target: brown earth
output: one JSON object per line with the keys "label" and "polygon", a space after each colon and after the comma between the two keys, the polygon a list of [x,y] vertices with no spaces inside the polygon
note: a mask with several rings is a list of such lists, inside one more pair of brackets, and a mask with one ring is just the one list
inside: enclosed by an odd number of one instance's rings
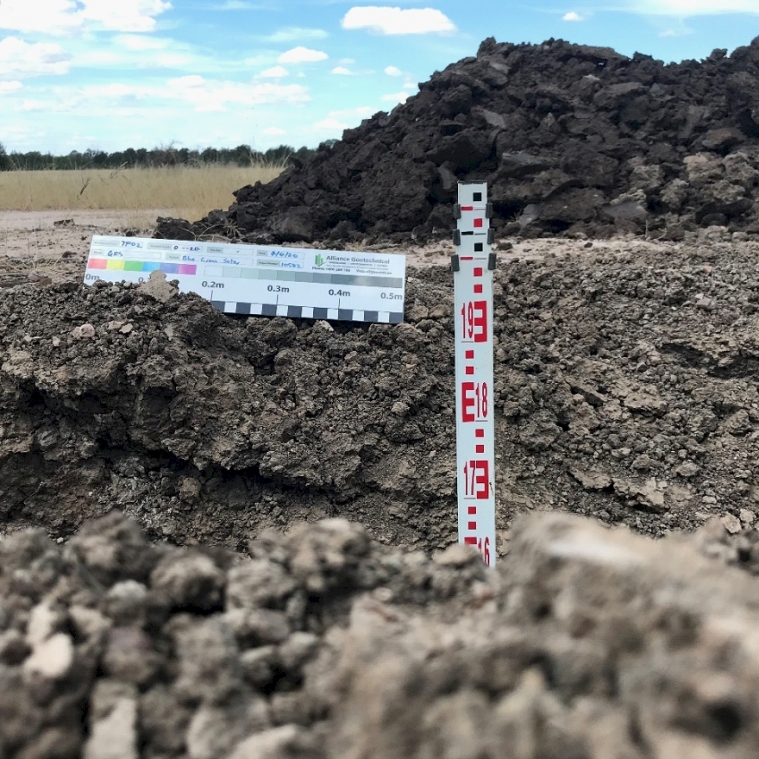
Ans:
{"label": "brown earth", "polygon": [[[736,240],[724,228],[710,228],[686,244],[637,241],[522,241],[501,252],[495,287],[497,480],[500,559],[493,573],[456,541],[451,288],[445,245],[416,249],[408,279],[406,325],[394,326],[225,317],[195,295],[158,299],[143,287],[80,285],[90,228],[56,227],[32,259],[15,253],[0,260],[0,500],[0,746],[0,756],[16,759],[751,759],[759,754],[759,655],[756,648],[758,548],[756,467],[759,416],[755,377],[759,358],[759,244]],[[561,511],[591,515],[617,527],[612,531]],[[680,535],[717,516],[690,539]]]}
{"label": "brown earth", "polygon": [[[209,542],[239,548],[266,526],[284,527],[299,520],[341,515],[361,522],[383,543],[434,550],[455,541],[455,483],[451,274],[445,266],[409,269],[405,324],[398,327],[274,319],[235,319],[218,313],[197,296],[172,297],[165,303],[132,286],[84,287],[72,280],[81,258],[50,284],[43,278],[5,288],[0,310],[0,517],[5,527],[42,526],[54,537],[68,537],[84,520],[117,506],[140,521],[150,534],[180,543]],[[512,517],[529,510],[565,510],[627,525],[653,536],[695,527],[712,515],[752,518],[759,492],[755,478],[759,416],[756,382],[759,287],[754,242],[730,242],[726,231],[712,227],[691,244],[648,244],[638,241],[548,243],[503,253],[495,285],[495,387],[499,550],[506,550]]]}
{"label": "brown earth", "polygon": [[476,55],[457,61],[419,85],[419,92],[389,113],[379,112],[354,129],[345,130],[341,140],[323,144],[311,160],[291,167],[271,183],[243,187],[235,193],[236,201],[227,211],[215,210],[196,223],[159,220],[158,235],[188,239],[212,232],[258,242],[388,239],[405,242],[448,237],[458,180],[488,181],[496,235],[609,237],[622,231],[680,241],[690,231],[718,224],[751,236],[759,234],[756,206],[759,170],[759,38],[731,53],[717,49],[705,60],[665,64],[639,52],[629,58],[609,48],[584,46],[553,39],[537,45],[498,43],[492,37],[481,44]]}
{"label": "brown earth", "polygon": [[195,295],[156,299],[149,287],[80,285],[90,233],[119,226],[53,228],[32,257],[19,252],[28,230],[5,236],[17,248],[0,259],[0,548],[0,757],[14,759],[751,759],[759,755],[757,604],[759,483],[754,472],[758,453],[759,245],[712,226],[685,242],[522,240],[501,251],[495,287],[495,385],[499,558],[496,571],[486,571],[477,556],[456,544],[451,285],[447,244],[414,249],[403,326],[224,317]]}

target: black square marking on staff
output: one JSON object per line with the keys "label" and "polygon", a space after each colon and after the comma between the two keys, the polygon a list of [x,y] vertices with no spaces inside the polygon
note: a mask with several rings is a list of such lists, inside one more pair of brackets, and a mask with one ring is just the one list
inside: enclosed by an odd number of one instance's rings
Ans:
{"label": "black square marking on staff", "polygon": [[379,321],[379,311],[364,311],[364,321],[367,322],[375,322],[375,323]]}
{"label": "black square marking on staff", "polygon": [[225,308],[226,302],[222,301],[213,301],[212,299],[211,303],[212,307],[218,310],[223,312]]}
{"label": "black square marking on staff", "polygon": [[403,313],[397,312],[390,312],[389,317],[389,323],[393,324],[397,324],[402,323],[403,319]]}
{"label": "black square marking on staff", "polygon": [[262,304],[262,316],[277,316],[277,306],[270,304]]}
{"label": "black square marking on staff", "polygon": [[245,315],[250,315],[251,311],[251,304],[247,303],[237,303],[235,311],[236,314]]}
{"label": "black square marking on staff", "polygon": [[287,314],[289,318],[301,318],[302,314],[302,306],[288,306],[288,312]]}
{"label": "black square marking on staff", "polygon": [[477,252],[483,252],[483,243],[475,243],[474,246],[474,251]]}
{"label": "black square marking on staff", "polygon": [[328,319],[328,309],[324,308],[313,308],[313,319]]}
{"label": "black square marking on staff", "polygon": [[482,193],[480,192],[474,192],[473,195],[473,201],[476,202],[481,202],[482,200]]}
{"label": "black square marking on staff", "polygon": [[338,309],[338,320],[352,320],[353,316],[353,309]]}

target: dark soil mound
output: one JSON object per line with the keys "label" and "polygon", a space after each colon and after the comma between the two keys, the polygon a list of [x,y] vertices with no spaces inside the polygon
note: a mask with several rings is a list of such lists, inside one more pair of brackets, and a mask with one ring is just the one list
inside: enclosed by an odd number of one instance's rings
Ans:
{"label": "dark soil mound", "polygon": [[380,112],[332,146],[323,145],[311,161],[289,169],[271,184],[242,187],[228,212],[216,212],[193,226],[158,228],[165,235],[239,234],[249,241],[357,240],[367,236],[405,239],[450,234],[457,179],[487,179],[495,209],[493,224],[497,233],[608,235],[618,230],[657,232],[660,237],[680,239],[686,230],[715,224],[759,234],[759,216],[754,209],[759,173],[759,39],[727,56],[725,50],[715,50],[708,59],[667,65],[639,53],[630,59],[607,48],[587,47],[551,40],[541,45],[498,44],[491,38],[481,44],[477,57],[460,60],[420,86],[420,92],[388,114]]}
{"label": "dark soil mound", "polygon": [[731,560],[730,545],[718,523],[688,542],[672,539],[656,542],[559,514],[523,520],[515,530],[510,553],[497,571],[486,571],[476,553],[456,545],[434,558],[373,544],[360,526],[339,519],[298,526],[287,536],[272,532],[249,544],[249,558],[206,548],[181,549],[149,543],[136,525],[114,512],[86,526],[64,546],[56,546],[40,531],[21,532],[0,541],[0,755],[15,759],[471,759],[646,759],[650,757],[752,759],[759,753],[759,657],[754,643],[759,616],[756,578],[703,557],[698,551]]}
{"label": "dark soil mound", "polygon": [[[340,515],[361,522],[382,542],[435,550],[456,541],[452,279],[448,268],[409,271],[406,323],[398,326],[227,317],[193,294],[164,302],[133,286],[22,285],[5,291],[0,310],[0,521],[8,527],[39,525],[55,537],[69,535],[83,520],[116,506],[138,519],[151,533],[180,543],[202,541],[239,547],[265,527],[283,527],[298,520]],[[659,535],[674,527],[692,528],[712,513],[753,521],[759,490],[754,463],[759,455],[759,280],[754,243],[731,245],[704,241],[695,251],[641,245],[627,254],[585,252],[582,256],[502,262],[495,276],[495,386],[491,393],[496,407],[498,520],[503,548],[513,514],[532,509],[570,510]]]}

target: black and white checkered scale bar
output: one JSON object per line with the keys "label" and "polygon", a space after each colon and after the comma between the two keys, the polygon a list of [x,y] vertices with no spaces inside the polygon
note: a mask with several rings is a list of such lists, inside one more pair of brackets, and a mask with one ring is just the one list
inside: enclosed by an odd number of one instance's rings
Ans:
{"label": "black and white checkered scale bar", "polygon": [[351,309],[334,309],[285,305],[248,303],[211,300],[212,306],[221,312],[240,315],[275,316],[310,319],[352,321],[371,323],[401,324],[403,320],[403,312],[367,311]]}

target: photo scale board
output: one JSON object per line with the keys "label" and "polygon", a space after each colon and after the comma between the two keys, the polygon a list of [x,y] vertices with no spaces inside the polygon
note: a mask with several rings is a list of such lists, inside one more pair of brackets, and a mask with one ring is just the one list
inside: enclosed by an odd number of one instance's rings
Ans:
{"label": "photo scale board", "polygon": [[193,292],[210,301],[219,311],[234,314],[371,322],[396,324],[403,321],[405,294],[405,256],[400,255],[237,244],[177,241],[130,237],[93,236],[84,279],[86,285],[98,281],[139,283],[148,279],[152,271],[163,271],[168,280],[178,280],[180,292]]}
{"label": "photo scale board", "polygon": [[494,567],[496,558],[495,505],[495,446],[493,392],[493,276],[487,182],[459,182],[457,232],[455,236],[456,262],[454,269],[454,325],[456,393],[457,484],[459,541],[478,549],[487,567]]}

